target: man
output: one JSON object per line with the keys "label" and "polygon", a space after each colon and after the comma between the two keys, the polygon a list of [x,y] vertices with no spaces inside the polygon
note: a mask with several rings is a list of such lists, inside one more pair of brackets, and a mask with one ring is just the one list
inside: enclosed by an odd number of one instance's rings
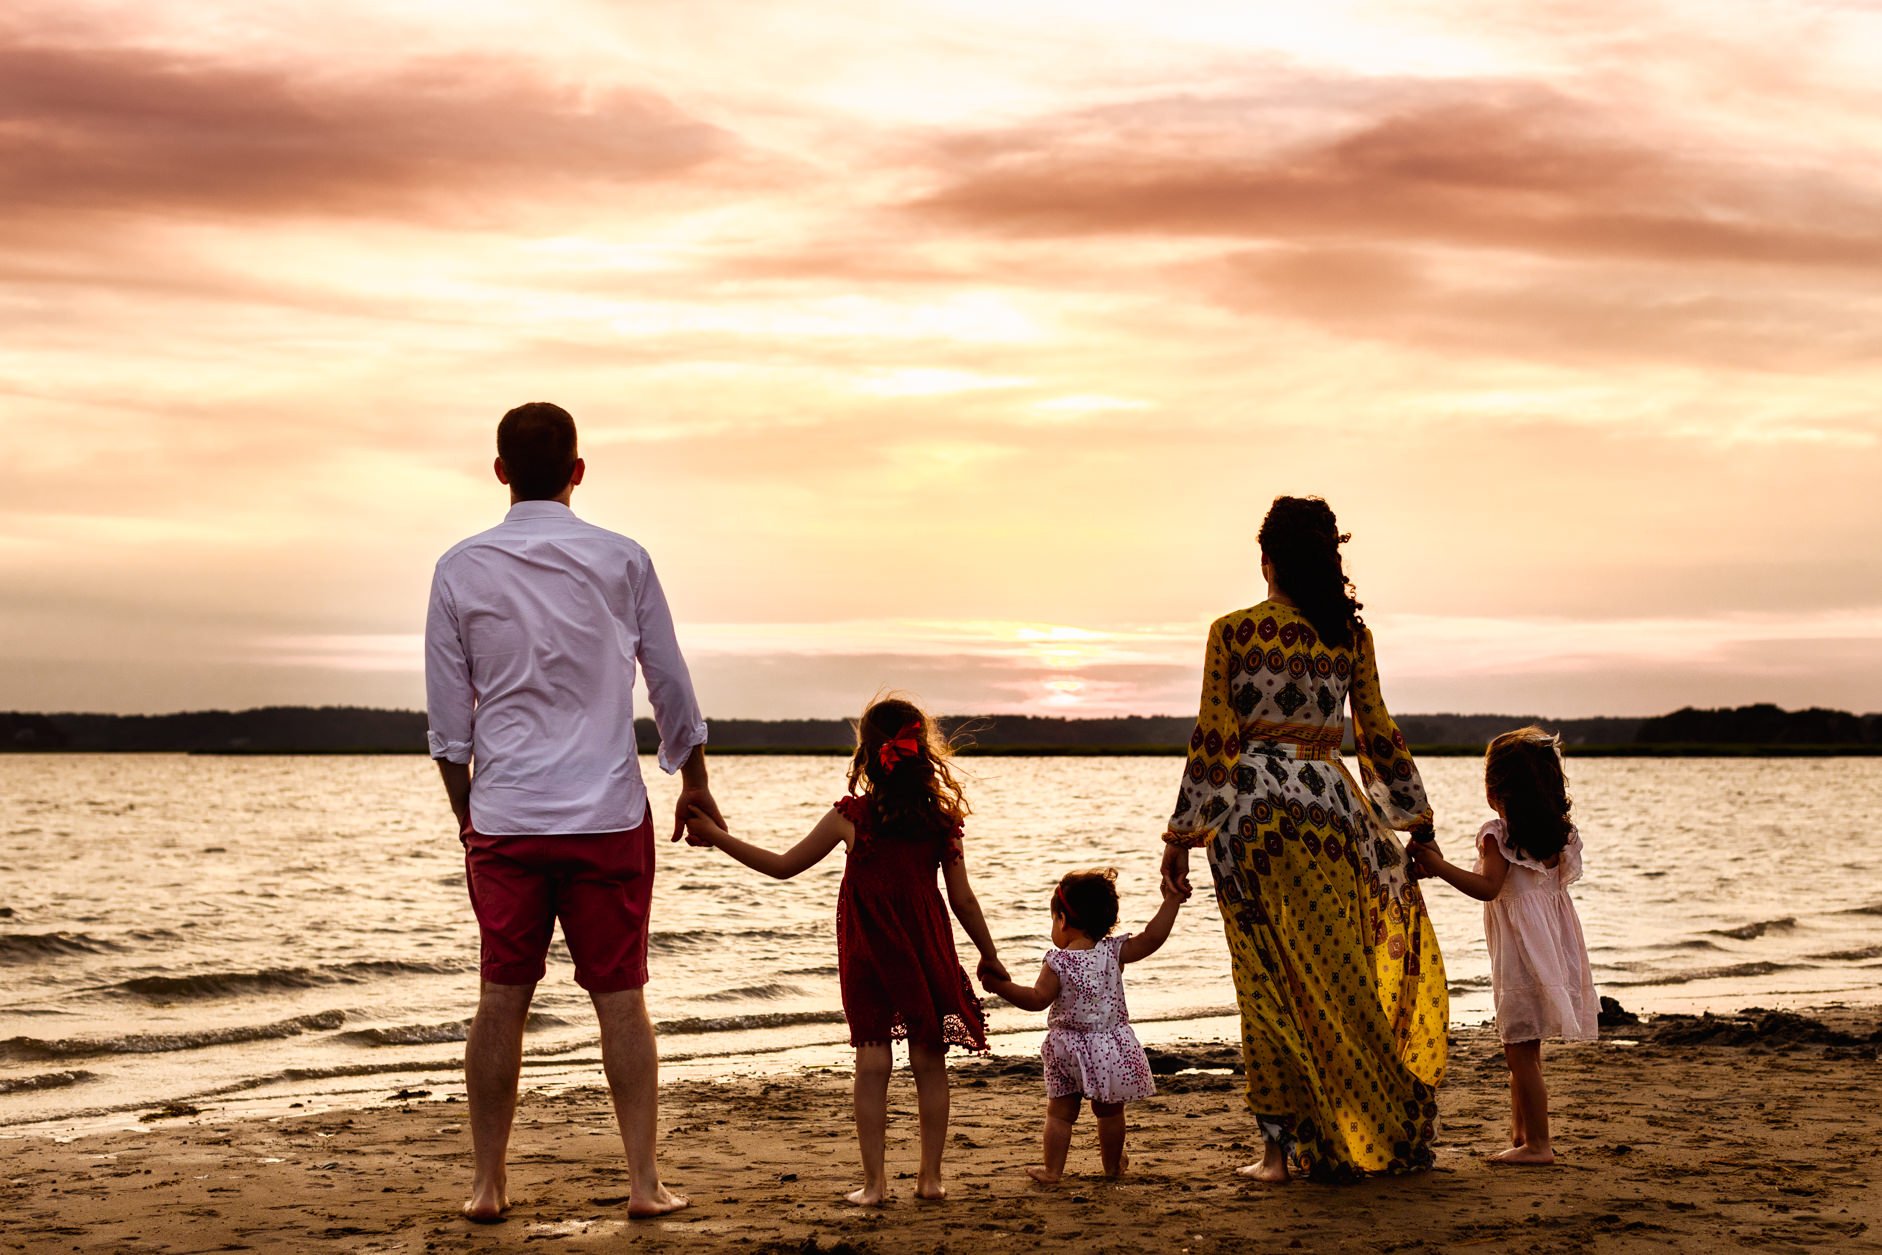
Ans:
{"label": "man", "polygon": [[508,411],[498,425],[495,476],[510,489],[511,507],[502,524],[455,545],[436,565],[425,634],[429,738],[466,851],[467,882],[481,934],[480,999],[467,1039],[466,1072],[475,1167],[465,1216],[480,1223],[500,1220],[508,1207],[506,1153],[515,1110],[525,1019],[559,917],[578,982],[591,996],[600,1024],[602,1054],[630,1173],[629,1216],[657,1216],[687,1205],[662,1185],[656,1164],[657,1052],[643,998],[654,843],[646,790],[638,766],[632,697],[637,662],[644,671],[660,736],[659,765],[683,776],[674,838],[693,805],[716,815],[705,762],[706,730],[652,562],[638,543],[576,519],[568,504],[585,473],[572,416],[553,404],[535,402]]}

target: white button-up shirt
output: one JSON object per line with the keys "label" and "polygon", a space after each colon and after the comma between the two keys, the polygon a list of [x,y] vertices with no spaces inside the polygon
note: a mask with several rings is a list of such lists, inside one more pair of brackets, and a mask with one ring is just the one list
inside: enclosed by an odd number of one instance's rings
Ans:
{"label": "white button-up shirt", "polygon": [[426,676],[431,756],[474,766],[471,795],[472,826],[488,836],[617,832],[637,827],[646,814],[647,796],[638,761],[632,700],[637,664],[643,667],[660,737],[659,764],[668,774],[677,771],[707,734],[666,601],[647,551],[631,539],[581,521],[568,507],[550,500],[514,503],[502,524],[457,544],[440,559],[435,571],[426,626]]}

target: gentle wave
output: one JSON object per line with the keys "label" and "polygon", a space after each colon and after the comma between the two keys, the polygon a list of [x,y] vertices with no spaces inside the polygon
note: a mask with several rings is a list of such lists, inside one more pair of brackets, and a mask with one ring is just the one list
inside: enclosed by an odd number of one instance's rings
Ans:
{"label": "gentle wave", "polygon": [[272,991],[303,989],[330,985],[365,983],[377,977],[411,974],[450,974],[468,970],[466,965],[373,959],[323,967],[300,967],[139,977],[105,987],[106,992],[126,994],[149,999],[205,999]]}
{"label": "gentle wave", "polygon": [[1806,957],[1813,960],[1831,962],[1849,962],[1882,957],[1882,945],[1874,945],[1865,947],[1810,955]]}
{"label": "gentle wave", "polygon": [[684,932],[650,932],[648,943],[650,954],[666,955],[735,948],[745,944],[794,940],[823,935],[827,930],[822,924],[792,927],[739,930],[703,930]]}
{"label": "gentle wave", "polygon": [[1730,929],[1708,930],[1708,935],[1724,937],[1737,940],[1752,940],[1764,936],[1768,931],[1795,929],[1797,921],[1794,917],[1783,917],[1777,919],[1757,922]]}
{"label": "gentle wave", "polygon": [[1849,908],[1837,913],[1847,914],[1882,915],[1882,902],[1859,907]]}
{"label": "gentle wave", "polygon": [[52,932],[41,934],[16,933],[12,934],[0,934],[0,962],[30,962],[58,957],[113,952],[123,948],[115,943],[81,933]]}
{"label": "gentle wave", "polygon": [[770,1001],[799,996],[806,992],[799,986],[778,982],[767,982],[738,987],[698,996],[698,1001],[711,1002],[733,1002],[749,1000]]}
{"label": "gentle wave", "polygon": [[[376,1027],[352,1030],[340,1035],[340,1040],[368,1046],[405,1046],[459,1042],[466,1040],[470,1020],[463,1019],[440,1023]],[[555,1015],[537,1012],[527,1016],[526,1028],[534,1030],[565,1025],[569,1022]]]}
{"label": "gentle wave", "polygon": [[20,1077],[0,1078],[0,1095],[24,1091],[68,1087],[93,1079],[96,1074],[80,1070],[71,1070],[45,1073]]}
{"label": "gentle wave", "polygon": [[343,1011],[329,1010],[262,1025],[248,1025],[166,1034],[131,1034],[118,1037],[53,1039],[18,1037],[0,1040],[0,1059],[41,1060],[107,1055],[167,1053],[218,1045],[285,1038],[309,1032],[336,1029],[346,1021]]}
{"label": "gentle wave", "polygon": [[845,1016],[840,1010],[771,1012],[719,1017],[689,1017],[659,1022],[656,1030],[663,1035],[685,1035],[744,1031],[805,1025],[845,1023]]}
{"label": "gentle wave", "polygon": [[1710,968],[1671,972],[1635,980],[1606,980],[1604,984],[1616,987],[1640,987],[1677,985],[1701,981],[1766,975],[1810,966],[1809,964],[1765,962],[1760,961]]}

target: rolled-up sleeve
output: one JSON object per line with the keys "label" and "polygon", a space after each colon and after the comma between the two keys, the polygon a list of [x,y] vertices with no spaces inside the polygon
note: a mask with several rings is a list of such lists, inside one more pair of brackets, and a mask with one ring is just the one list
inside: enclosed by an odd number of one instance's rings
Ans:
{"label": "rolled-up sleeve", "polygon": [[433,758],[461,764],[471,762],[473,750],[472,728],[475,697],[469,665],[462,642],[456,610],[441,566],[434,574],[426,623],[425,654],[429,752]]}
{"label": "rolled-up sleeve", "polygon": [[694,748],[707,742],[707,729],[677,637],[672,615],[651,559],[645,557],[643,570],[634,591],[639,643],[639,657],[660,738],[658,762],[662,770],[671,775],[685,765]]}

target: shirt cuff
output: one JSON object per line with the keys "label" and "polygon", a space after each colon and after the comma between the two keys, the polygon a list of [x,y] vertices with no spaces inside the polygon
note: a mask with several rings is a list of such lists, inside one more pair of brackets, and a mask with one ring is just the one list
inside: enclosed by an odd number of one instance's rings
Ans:
{"label": "shirt cuff", "polygon": [[473,755],[473,744],[468,741],[452,741],[434,731],[427,732],[430,754],[432,758],[462,765],[470,763]]}
{"label": "shirt cuff", "polygon": [[679,772],[689,759],[694,749],[707,743],[707,727],[703,719],[698,722],[680,739],[671,738],[663,735],[658,754],[657,761],[662,771],[669,775]]}

